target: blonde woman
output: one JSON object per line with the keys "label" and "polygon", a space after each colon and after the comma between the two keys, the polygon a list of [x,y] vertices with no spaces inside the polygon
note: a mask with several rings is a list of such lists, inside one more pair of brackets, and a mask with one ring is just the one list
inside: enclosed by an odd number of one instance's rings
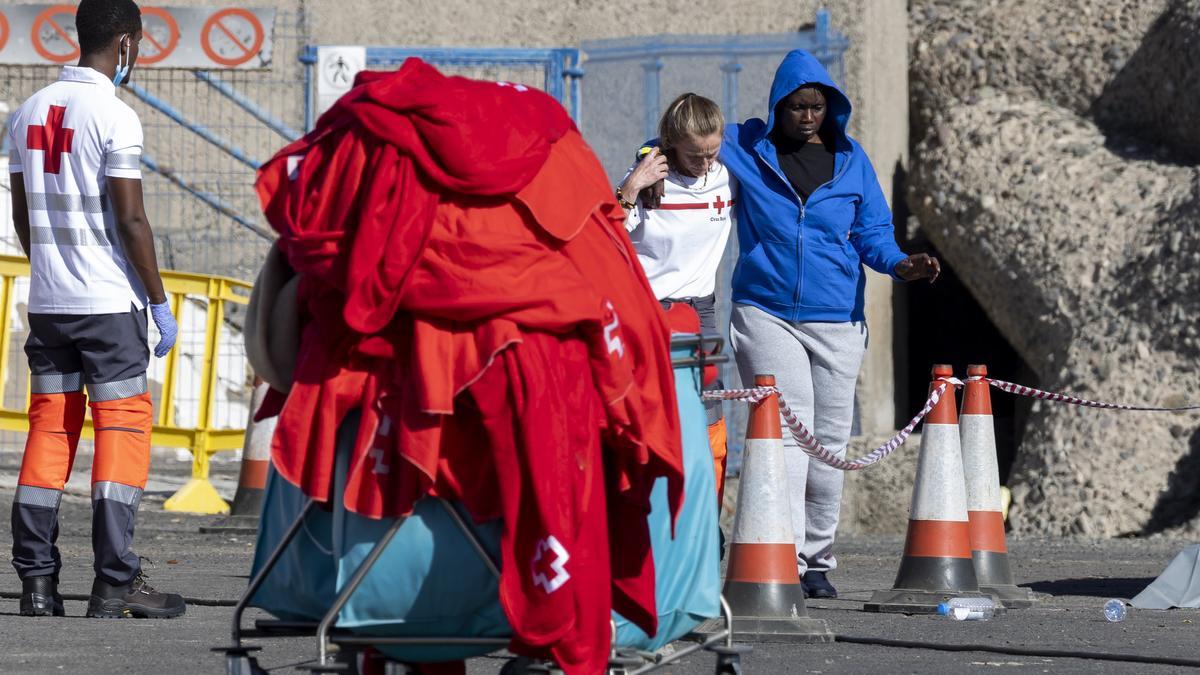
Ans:
{"label": "blonde woman", "polygon": [[[627,212],[626,227],[655,295],[666,309],[679,302],[693,307],[699,316],[702,334],[717,334],[715,292],[717,271],[732,229],[732,211],[737,187],[726,167],[718,160],[725,124],[718,104],[694,93],[685,93],[670,103],[659,123],[659,137],[645,144],[615,194]],[[717,475],[718,500],[723,494],[726,447],[726,437],[720,402],[707,402],[709,433]],[[709,386],[719,388],[719,381]]]}

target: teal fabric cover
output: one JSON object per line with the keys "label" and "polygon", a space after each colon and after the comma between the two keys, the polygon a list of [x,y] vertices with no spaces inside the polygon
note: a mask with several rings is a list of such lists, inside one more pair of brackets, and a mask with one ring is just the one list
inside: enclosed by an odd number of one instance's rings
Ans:
{"label": "teal fabric cover", "polygon": [[[336,626],[366,635],[418,637],[446,636],[507,637],[512,633],[498,600],[498,582],[441,503],[428,497],[420,501],[340,615]],[[656,568],[659,632],[653,639],[615,613],[618,646],[655,649],[683,636],[703,621],[719,614],[720,583],[715,481],[697,368],[677,368],[676,387],[683,428],[686,501],[677,523],[677,536],[672,540],[665,479],[660,479],[652,494],[651,537]],[[341,497],[346,471],[345,453],[340,453],[335,467],[333,513],[317,509],[252,603],[281,618],[318,620],[394,521],[368,519],[344,510]],[[292,485],[272,474],[267,487],[254,567],[257,571],[303,505],[303,495]],[[379,647],[396,661],[433,662],[466,658],[494,651],[492,647],[432,646]],[[454,506],[493,559],[499,561],[500,521],[476,524],[460,507]],[[339,447],[349,447],[358,428],[355,415],[339,429]],[[685,350],[674,353],[675,358],[688,356]]]}
{"label": "teal fabric cover", "polygon": [[[446,504],[428,497],[419,501],[383,554],[339,616],[338,626],[366,635],[406,636],[439,636],[510,637],[511,630],[498,600],[498,582],[446,510]],[[343,587],[394,521],[368,519],[341,509],[336,513],[335,544],[340,554],[338,565],[338,587]],[[416,662],[454,660],[487,653],[499,647],[380,646],[380,650],[397,661]],[[500,520],[475,525],[461,507],[453,506],[494,560],[499,560]]]}
{"label": "teal fabric cover", "polygon": [[[675,368],[676,389],[682,429],[685,479],[685,502],[676,525],[676,536],[672,538],[665,479],[660,478],[651,495],[650,528],[656,574],[656,601],[660,626],[655,637],[649,637],[635,625],[616,614],[617,645],[653,651],[681,637],[706,620],[720,614],[719,538],[715,478],[712,455],[708,440],[705,411],[699,393],[701,386],[699,368]],[[688,350],[676,350],[671,355],[676,359],[688,357]]]}
{"label": "teal fabric cover", "polygon": [[[318,508],[310,512],[303,527],[251,600],[251,606],[262,608],[280,619],[296,621],[320,621],[337,596],[336,577],[337,566],[332,553],[333,514]],[[257,574],[303,507],[307,499],[302,492],[271,469],[268,474],[259,524],[257,543],[250,578]]]}

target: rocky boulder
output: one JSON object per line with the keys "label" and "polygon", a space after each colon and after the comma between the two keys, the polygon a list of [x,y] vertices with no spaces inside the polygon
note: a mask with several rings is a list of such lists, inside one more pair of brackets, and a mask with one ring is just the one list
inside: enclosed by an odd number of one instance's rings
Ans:
{"label": "rocky boulder", "polygon": [[914,142],[919,142],[939,111],[972,98],[981,89],[999,90],[1050,103],[1084,114],[1134,55],[1150,27],[1166,8],[1167,0],[1057,0],[916,0],[911,3],[912,66],[910,82],[913,106]]}
{"label": "rocky boulder", "polygon": [[[1040,387],[1095,399],[1166,407],[1200,399],[1200,169],[1185,158],[1199,133],[1200,85],[1168,94],[1163,82],[1197,82],[1200,58],[1178,59],[1181,49],[1196,49],[1196,37],[1175,36],[1174,56],[1153,43],[1169,28],[1200,17],[1195,0],[1154,3],[1083,2],[950,3],[914,2],[915,37],[912,75],[917,145],[912,154],[909,204],[923,232],[945,257],[1006,338],[1038,376]],[[1014,499],[1011,521],[1017,531],[1098,536],[1196,526],[1200,503],[1200,415],[1095,410],[1054,403],[1036,403],[1028,420],[1010,481]],[[1120,83],[1134,71],[1156,81]],[[1141,124],[1133,112],[1135,100],[1144,104]],[[1159,20],[1147,15],[1147,6],[1157,6]]]}
{"label": "rocky boulder", "polygon": [[1173,156],[1184,162],[1200,162],[1200,65],[1200,0],[1174,0],[1153,24],[1132,56],[1106,86],[1094,105],[1093,112],[1100,125],[1109,132],[1143,138],[1170,150]]}

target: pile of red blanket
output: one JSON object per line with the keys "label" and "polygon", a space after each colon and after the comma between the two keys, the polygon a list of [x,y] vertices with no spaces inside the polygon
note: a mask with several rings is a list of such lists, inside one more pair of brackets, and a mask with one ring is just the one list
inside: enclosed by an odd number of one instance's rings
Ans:
{"label": "pile of red blanket", "polygon": [[675,514],[682,503],[682,456],[667,326],[623,229],[623,212],[613,199],[604,171],[560,105],[546,94],[522,86],[447,77],[415,58],[393,73],[362,73],[356,87],[321,117],[315,130],[282,150],[260,170],[257,187],[268,220],[280,235],[279,245],[297,274],[304,325],[293,387],[283,402],[271,457],[280,474],[317,500],[329,500],[336,427],[353,408],[364,412],[346,489],[345,507],[368,517],[401,517],[428,493],[461,501],[478,521],[503,517],[501,600],[514,630],[514,652],[554,658],[567,672],[602,672],[610,642],[609,615],[613,608],[652,634],[655,630],[654,571],[646,520],[653,481],[665,475]]}

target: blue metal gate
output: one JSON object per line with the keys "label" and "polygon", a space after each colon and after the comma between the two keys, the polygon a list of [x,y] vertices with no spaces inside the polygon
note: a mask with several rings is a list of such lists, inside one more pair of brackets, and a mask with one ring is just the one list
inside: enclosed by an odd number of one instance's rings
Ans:
{"label": "blue metal gate", "polygon": [[779,61],[789,50],[804,49],[814,54],[840,83],[844,76],[843,55],[850,42],[831,29],[828,11],[820,10],[814,28],[796,33],[745,35],[662,35],[583,42],[582,47],[585,55],[582,115],[580,119],[584,133],[614,181],[628,168],[634,146],[655,135],[662,106],[681,93],[691,91],[719,102],[728,121],[741,121],[750,116],[765,116],[769,87]]}
{"label": "blue metal gate", "polygon": [[[580,50],[567,48],[521,48],[367,47],[365,53],[367,70],[393,70],[399,68],[407,58],[416,57],[436,66],[446,73],[487,80],[504,81],[536,87],[545,91],[562,103],[574,119],[578,119],[580,104],[580,91],[577,80],[583,73],[579,68]],[[315,121],[314,73],[319,47],[309,45],[299,57],[306,69],[305,112],[306,128],[311,129]]]}
{"label": "blue metal gate", "polygon": [[[367,69],[396,69],[409,57],[420,57],[445,72],[481,79],[507,81],[541,88],[563,103],[602,162],[614,186],[628,168],[635,150],[644,140],[654,137],[662,106],[679,94],[690,90],[719,102],[729,122],[765,115],[769,90],[778,63],[789,50],[806,49],[823,63],[837,82],[844,84],[844,56],[850,41],[832,28],[828,11],[818,10],[813,27],[787,34],[731,35],[662,35],[582,42],[581,49],[515,49],[366,47]],[[728,338],[730,280],[738,251],[735,233],[731,240],[718,274],[718,322]],[[742,443],[736,430],[744,429],[747,407],[740,404],[725,407],[730,431],[731,467],[737,467]],[[306,125],[310,129],[315,115],[314,75],[318,48],[310,45],[300,56],[306,70]],[[734,363],[724,364],[723,380],[729,387],[741,386]]]}
{"label": "blue metal gate", "polygon": [[[691,91],[720,103],[726,120],[739,122],[751,117],[766,117],[770,85],[782,56],[794,49],[805,49],[818,58],[837,82],[844,84],[844,54],[850,42],[831,28],[828,11],[820,10],[814,28],[789,34],[714,36],[708,35],[668,35],[584,42],[584,82],[580,125],[615,186],[629,166],[635,149],[643,140],[655,137],[662,107],[679,94]],[[735,231],[725,252],[718,274],[717,294],[718,322],[728,345],[728,329],[731,306],[730,282],[737,257],[738,245]],[[738,470],[748,407],[739,403],[725,405],[729,434],[730,470]],[[722,379],[727,387],[742,387],[734,362],[723,364]]]}

